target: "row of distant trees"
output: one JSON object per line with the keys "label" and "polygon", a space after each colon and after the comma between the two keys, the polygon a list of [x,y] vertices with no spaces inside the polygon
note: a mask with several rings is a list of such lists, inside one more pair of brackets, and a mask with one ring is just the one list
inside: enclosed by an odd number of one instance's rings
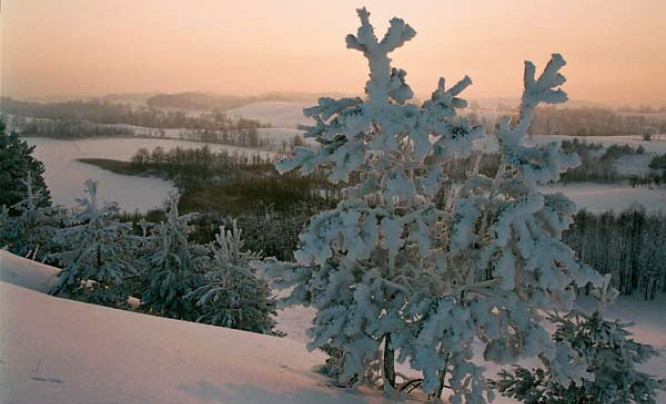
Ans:
{"label": "row of distant trees", "polygon": [[12,126],[24,136],[32,136],[56,138],[71,139],[101,137],[135,136],[135,132],[132,128],[97,124],[86,121],[73,119],[37,119],[27,120],[17,116],[12,122]]}
{"label": "row of distant trees", "polygon": [[611,211],[600,214],[581,211],[575,215],[573,225],[564,235],[563,240],[576,251],[577,257],[602,273],[612,275],[615,287],[624,294],[640,293],[646,300],[655,298],[658,292],[666,292],[666,217],[662,214],[651,214],[646,212],[644,208],[637,206],[622,212],[616,213]]}
{"label": "row of distant trees", "polygon": [[536,135],[556,135],[589,136],[636,135],[642,136],[653,133],[666,133],[666,117],[654,116],[643,114],[627,114],[619,113],[609,109],[593,108],[567,108],[543,107],[537,109],[534,117],[530,125],[529,133]]}
{"label": "row of distant trees", "polygon": [[98,124],[123,124],[164,129],[173,128],[198,129],[234,130],[265,127],[266,125],[254,120],[242,119],[235,119],[228,117],[221,112],[210,113],[197,116],[191,116],[182,111],[152,108],[142,105],[136,106],[126,103],[118,103],[95,99],[48,103],[40,103],[16,100],[11,98],[2,98],[2,111],[7,114],[26,117],[85,121]]}

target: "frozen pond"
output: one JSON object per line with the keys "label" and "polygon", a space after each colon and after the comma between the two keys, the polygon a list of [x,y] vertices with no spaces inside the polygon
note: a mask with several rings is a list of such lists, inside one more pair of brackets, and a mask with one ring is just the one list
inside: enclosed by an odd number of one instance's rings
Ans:
{"label": "frozen pond", "polygon": [[[68,141],[45,138],[28,137],[24,139],[31,145],[36,145],[34,156],[44,162],[46,169],[45,180],[50,190],[54,203],[69,207],[76,206],[76,198],[82,197],[82,188],[86,179],[91,178],[99,183],[99,192],[101,199],[109,201],[117,201],[122,209],[128,211],[144,211],[162,206],[163,202],[174,188],[171,183],[162,179],[119,175],[92,165],[76,162],[81,158],[99,158],[123,160],[128,161],[139,148],[144,147],[151,150],[159,145],[166,150],[179,146],[183,148],[201,148],[204,143],[165,139],[121,138],[82,139]],[[209,145],[214,152],[224,149],[230,152],[253,154],[266,152],[222,145]]]}

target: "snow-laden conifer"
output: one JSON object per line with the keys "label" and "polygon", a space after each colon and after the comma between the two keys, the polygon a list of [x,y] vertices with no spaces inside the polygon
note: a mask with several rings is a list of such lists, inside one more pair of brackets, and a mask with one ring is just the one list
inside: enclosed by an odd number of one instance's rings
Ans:
{"label": "snow-laden conifer", "polygon": [[273,330],[277,322],[271,317],[275,314],[275,303],[271,296],[271,291],[266,282],[262,279],[257,278],[249,266],[250,261],[259,259],[261,254],[244,250],[244,242],[242,238],[242,231],[233,219],[230,229],[222,225],[212,246],[213,256],[202,285],[190,293],[185,297],[194,300],[199,312],[198,322],[266,334],[279,334]]}
{"label": "snow-laden conifer", "polygon": [[503,395],[531,404],[565,404],[569,403],[592,404],[656,404],[658,390],[666,390],[666,380],[659,380],[635,367],[660,354],[654,347],[634,341],[628,328],[633,324],[608,320],[602,315],[604,308],[616,297],[617,291],[608,296],[605,292],[608,287],[610,277],[607,277],[604,286],[596,291],[595,296],[599,301],[599,309],[588,315],[581,310],[575,310],[566,315],[554,314],[549,320],[557,327],[553,337],[555,341],[566,341],[584,361],[587,370],[592,376],[580,383],[564,381],[557,377],[557,365],[543,357],[543,366],[531,369],[516,365],[512,372],[505,370],[499,373],[499,379],[491,382],[491,387],[497,390]]}
{"label": "snow-laden conifer", "polygon": [[70,226],[57,230],[55,238],[60,251],[52,256],[57,260],[62,269],[58,276],[58,281],[51,291],[52,294],[103,305],[119,307],[125,307],[128,295],[123,288],[123,277],[133,272],[130,260],[131,243],[129,224],[118,221],[119,209],[117,203],[103,203],[99,200],[97,192],[97,183],[91,180],[87,180],[84,187],[84,197],[77,199],[78,207],[73,210]]}
{"label": "snow-laden conifer", "polygon": [[342,351],[340,382],[357,385],[381,357],[379,380],[385,391],[408,386],[397,384],[393,361],[407,361],[424,375],[423,380],[410,382],[409,386],[419,384],[429,394],[438,398],[446,387],[451,402],[484,403],[489,397],[483,370],[473,362],[472,344],[479,340],[486,346],[485,359],[503,363],[515,362],[520,356],[541,354],[559,364],[558,378],[581,378],[579,358],[566,342],[553,343],[540,323],[540,310],[571,306],[574,281],[579,285],[601,280],[595,272],[579,264],[558,238],[570,221],[574,205],[562,195],[542,195],[535,185],[557,179],[561,171],[576,163],[576,159],[561,152],[556,145],[529,147],[522,143],[535,108],[540,102],[554,103],[566,100],[566,93],[556,88],[565,81],[559,70],[565,62],[556,54],[538,79],[533,65],[527,62],[521,116],[514,125],[506,118],[496,132],[501,144],[502,165],[495,179],[473,173],[448,208],[439,208],[433,200],[447,180],[443,172],[444,165],[477,152],[475,140],[485,137],[482,127],[473,126],[457,112],[467,104],[459,95],[472,81],[467,77],[447,89],[443,77],[429,100],[420,105],[410,102],[412,95],[403,70],[391,67],[389,54],[415,36],[415,31],[401,19],[393,18],[385,37],[377,39],[365,8],[358,10],[361,24],[357,34],[347,36],[347,47],[363,52],[370,66],[370,77],[365,86],[366,98],[320,99],[317,106],[303,110],[316,125],[304,128],[321,146],[318,150],[296,149],[294,156],[278,163],[280,172],[299,168],[304,175],[318,168],[327,169],[331,182],[345,182],[344,198],[335,209],[314,216],[300,237],[302,246],[295,254],[296,265],[267,260],[257,265],[276,286],[292,288],[284,302],[311,305],[317,309],[309,347]]}
{"label": "snow-laden conifer", "polygon": [[141,306],[143,310],[157,315],[184,320],[195,321],[198,316],[196,308],[191,299],[186,299],[185,295],[201,285],[208,260],[207,249],[200,245],[190,243],[188,238],[191,231],[189,223],[193,216],[192,214],[180,215],[178,208],[178,195],[172,195],[169,200],[166,221],[154,225],[147,236],[142,239],[142,245],[137,264],[141,271],[142,294],[141,299]]}
{"label": "snow-laden conifer", "polygon": [[11,251],[21,256],[35,260],[44,261],[48,255],[55,252],[55,244],[54,240],[57,223],[61,213],[59,208],[51,206],[49,198],[43,195],[43,189],[34,187],[30,171],[22,182],[26,190],[25,198],[11,207],[16,214],[13,218],[8,216],[5,220],[6,224],[1,226],[7,226],[6,231],[7,242]]}

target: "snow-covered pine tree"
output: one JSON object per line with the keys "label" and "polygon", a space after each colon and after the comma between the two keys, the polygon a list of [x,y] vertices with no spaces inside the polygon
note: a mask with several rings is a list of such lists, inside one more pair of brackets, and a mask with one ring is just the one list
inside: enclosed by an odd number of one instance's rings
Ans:
{"label": "snow-covered pine tree", "polygon": [[123,287],[123,277],[133,272],[129,259],[131,249],[130,224],[118,222],[119,209],[117,203],[100,203],[97,192],[97,183],[89,179],[84,184],[84,197],[77,199],[78,207],[74,209],[71,218],[72,226],[57,230],[55,240],[61,250],[53,256],[63,269],[58,275],[58,281],[51,290],[51,294],[112,307],[126,307],[128,297]]}
{"label": "snow-covered pine tree", "polygon": [[631,334],[627,329],[631,324],[605,320],[598,310],[588,316],[578,310],[565,316],[555,316],[550,319],[557,326],[553,338],[557,341],[566,341],[587,362],[587,370],[595,377],[582,383],[562,383],[554,374],[553,365],[546,359],[543,367],[528,369],[517,365],[512,373],[505,370],[500,373],[498,380],[491,382],[491,387],[498,390],[501,394],[530,404],[566,404],[570,403],[585,404],[657,404],[657,390],[666,390],[666,381],[656,379],[647,373],[637,370],[635,366],[646,362],[651,358],[658,355],[658,351],[652,346],[639,343],[630,338]]}
{"label": "snow-covered pine tree", "polygon": [[195,321],[198,317],[198,311],[191,299],[186,299],[185,295],[202,285],[203,277],[209,260],[207,247],[196,244],[191,244],[188,239],[191,228],[189,222],[192,218],[193,214],[180,215],[178,208],[179,195],[171,195],[168,202],[167,220],[152,227],[137,260],[137,265],[140,269],[142,287],[141,306],[143,310],[153,314],[182,320]]}
{"label": "snow-covered pine tree", "polygon": [[502,166],[495,180],[474,174],[452,203],[453,209],[438,209],[433,200],[445,181],[443,165],[471,155],[485,132],[456,114],[467,103],[457,96],[472,83],[468,76],[447,90],[443,78],[429,100],[420,106],[407,102],[413,97],[402,69],[391,68],[389,54],[416,34],[402,19],[392,18],[387,34],[380,40],[376,37],[366,9],[360,9],[361,26],[356,35],[347,36],[347,47],[361,51],[369,61],[370,77],[365,88],[366,98],[319,99],[319,105],[303,111],[315,120],[315,126],[303,128],[322,146],[316,151],[297,147],[294,157],[281,161],[277,167],[282,172],[299,168],[304,175],[318,168],[328,169],[330,181],[349,183],[337,208],[314,217],[300,237],[303,246],[295,253],[296,265],[268,259],[257,265],[276,287],[292,288],[283,303],[312,305],[318,310],[309,334],[313,339],[309,349],[328,347],[342,350],[340,382],[351,384],[363,382],[365,372],[375,366],[378,353],[383,349],[379,376],[386,391],[395,388],[394,353],[399,349],[399,361],[408,361],[425,375],[420,386],[428,393],[438,397],[445,386],[451,390],[450,402],[484,403],[487,397],[483,369],[473,363],[472,343],[478,339],[486,345],[486,359],[509,363],[522,354],[542,354],[562,364],[558,376],[565,378],[570,370],[579,370],[572,350],[563,342],[554,347],[540,323],[539,309],[550,309],[555,302],[569,307],[573,298],[571,282],[581,285],[600,279],[595,272],[576,263],[570,250],[557,240],[569,221],[574,206],[562,195],[540,195],[535,183],[553,180],[576,160],[560,152],[555,144],[534,149],[521,144],[537,103],[565,101],[566,93],[554,89],[565,81],[558,71],[565,62],[556,54],[537,80],[533,64],[527,62],[521,117],[515,126],[506,118],[498,130],[503,156]]}
{"label": "snow-covered pine tree", "polygon": [[33,153],[35,146],[29,146],[27,142],[21,139],[20,135],[15,131],[7,131],[3,118],[0,115],[0,191],[0,206],[4,205],[8,207],[12,216],[14,214],[12,206],[25,198],[27,190],[24,187],[23,181],[25,180],[29,171],[32,176],[32,183],[34,192],[40,189],[44,206],[50,205],[50,196],[48,188],[45,183],[43,177],[45,169],[42,162],[34,158]]}
{"label": "snow-covered pine tree", "polygon": [[231,228],[221,227],[212,246],[213,254],[208,271],[204,276],[204,283],[184,297],[194,300],[200,314],[196,321],[203,323],[265,334],[281,335],[274,330],[276,323],[272,317],[275,313],[275,302],[271,295],[271,291],[265,280],[257,278],[249,266],[249,261],[260,259],[260,253],[244,250],[244,242],[241,236],[242,231],[237,225],[236,220],[231,220]]}
{"label": "snow-covered pine tree", "polygon": [[35,260],[43,261],[51,254],[55,252],[55,244],[54,239],[60,214],[60,210],[56,207],[52,207],[48,198],[43,195],[43,189],[33,187],[32,173],[28,172],[27,177],[22,181],[26,191],[26,197],[11,207],[17,215],[13,218],[7,217],[7,226],[11,226],[11,234],[8,238],[9,249],[15,254]]}

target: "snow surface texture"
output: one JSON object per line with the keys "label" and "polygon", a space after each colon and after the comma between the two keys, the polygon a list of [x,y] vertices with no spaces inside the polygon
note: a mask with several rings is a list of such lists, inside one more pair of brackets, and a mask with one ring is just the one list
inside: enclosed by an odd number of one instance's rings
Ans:
{"label": "snow surface texture", "polygon": [[[343,404],[380,403],[385,401],[373,393],[365,391],[361,395],[330,387],[327,380],[312,370],[324,360],[319,352],[308,353],[301,338],[311,319],[311,313],[298,309],[282,312],[279,318],[280,328],[290,332],[287,338],[279,338],[138,314],[55,298],[28,290],[45,291],[58,269],[18,257],[5,251],[0,251],[0,399],[3,404],[43,404],[104,403],[125,404],[212,403]],[[638,325],[632,329],[639,341],[649,343],[662,350],[662,356],[647,364],[644,370],[666,378],[666,322],[662,321],[663,300],[651,303],[622,297],[608,315],[636,321]],[[507,404],[516,402],[500,397],[494,403]],[[666,394],[661,393],[661,402],[666,402]],[[489,368],[489,375],[496,372]]]}
{"label": "snow surface texture", "polygon": [[0,249],[0,281],[10,283],[25,288],[46,293],[57,281],[57,275],[60,269],[23,258]]}

